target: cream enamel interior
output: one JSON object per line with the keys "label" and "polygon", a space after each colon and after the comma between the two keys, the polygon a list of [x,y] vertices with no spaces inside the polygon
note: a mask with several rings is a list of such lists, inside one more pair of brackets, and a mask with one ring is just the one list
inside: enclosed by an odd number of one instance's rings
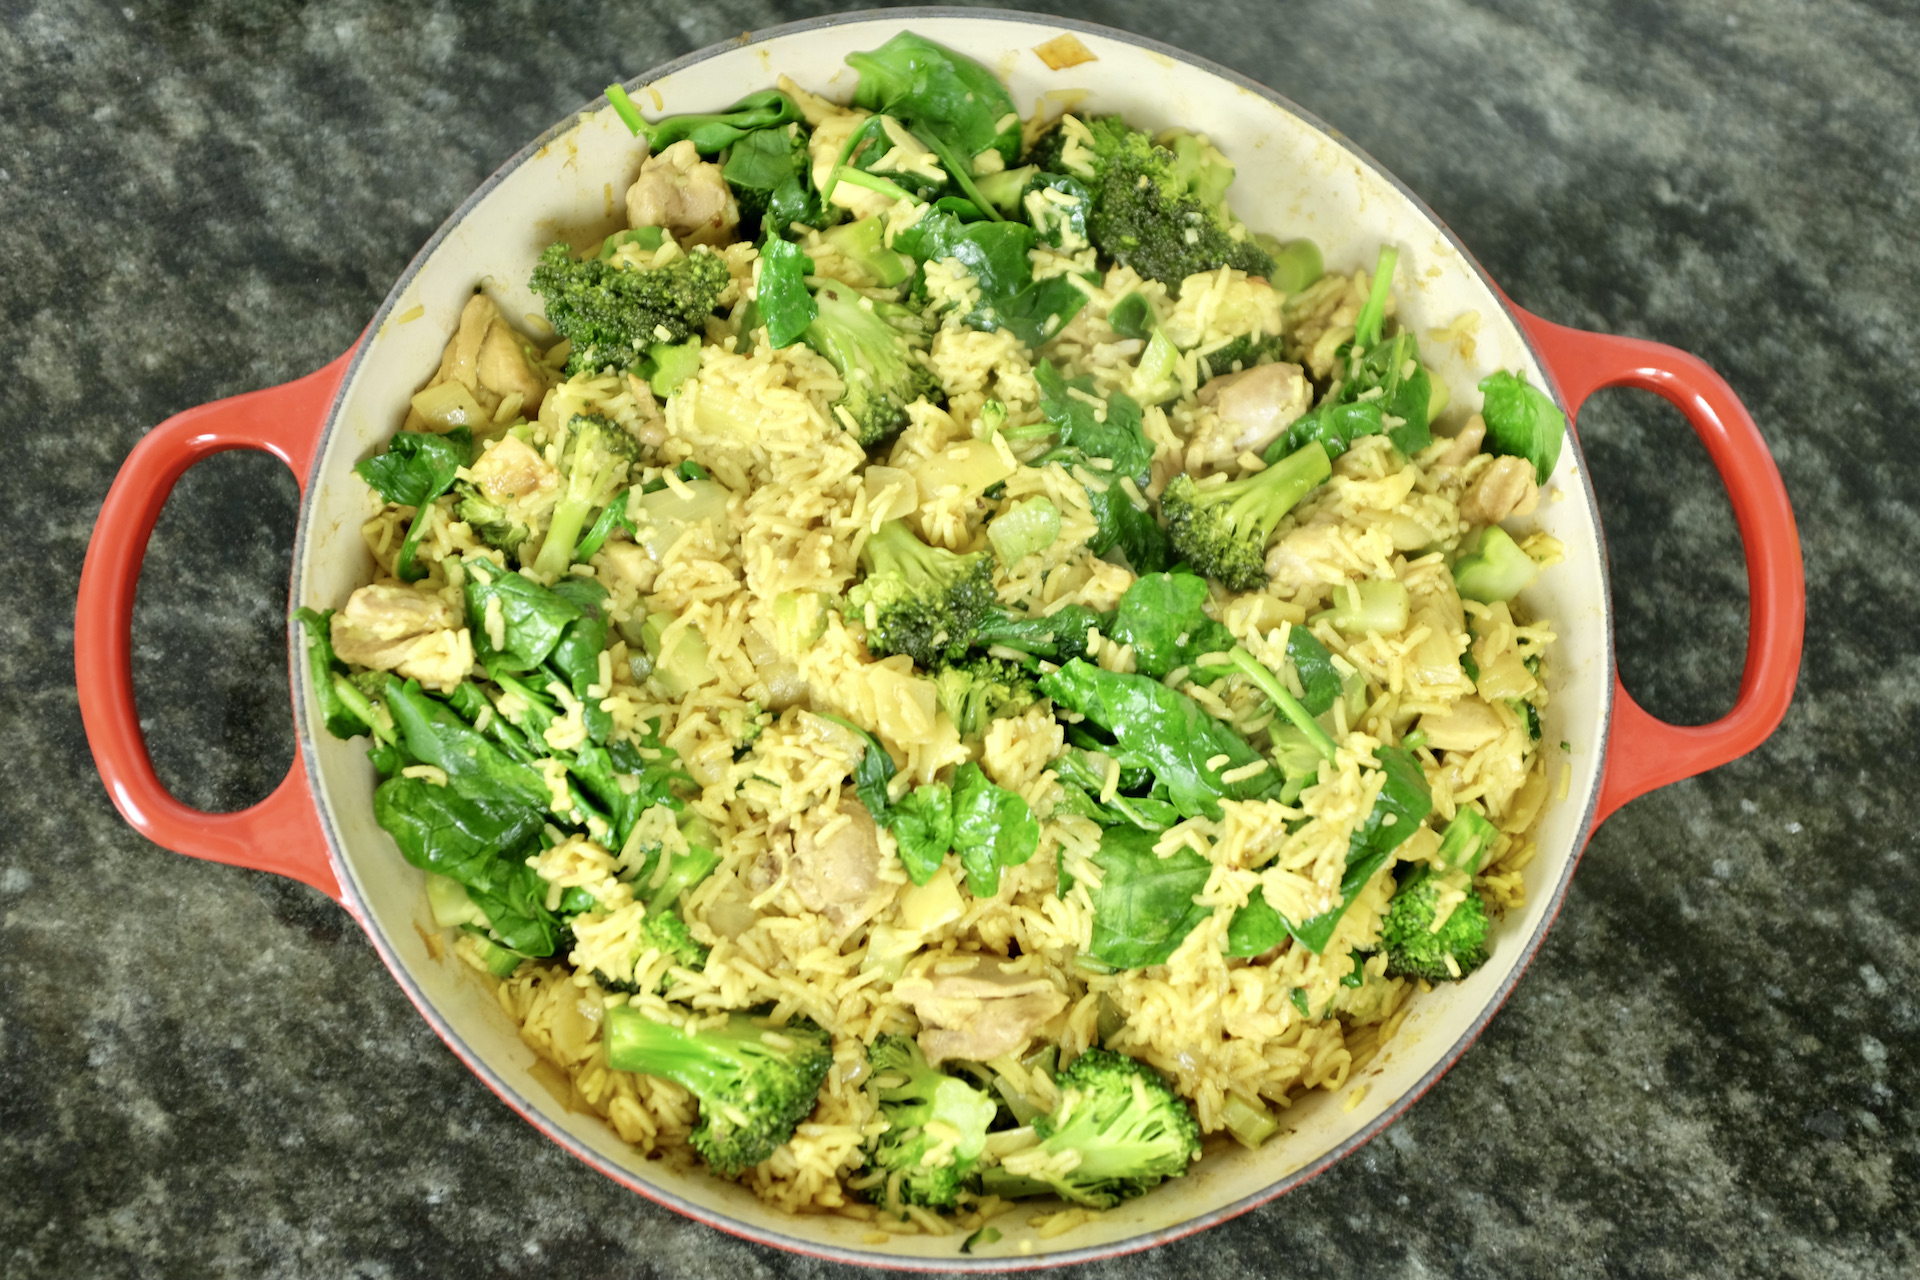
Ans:
{"label": "cream enamel interior", "polygon": [[[527,1071],[534,1058],[478,979],[453,958],[432,959],[421,874],[406,864],[371,816],[372,771],[361,748],[321,733],[302,663],[293,663],[306,758],[334,844],[342,884],[389,964],[464,1056],[542,1127],[603,1169],[732,1228],[801,1248],[890,1265],[990,1266],[1143,1243],[1258,1196],[1351,1142],[1409,1099],[1498,999],[1558,904],[1597,792],[1612,679],[1603,556],[1592,493],[1568,447],[1536,520],[1565,544],[1566,556],[1523,599],[1558,629],[1544,741],[1571,743],[1569,786],[1543,816],[1525,911],[1500,923],[1492,961],[1466,981],[1419,998],[1397,1039],[1338,1093],[1310,1093],[1286,1115],[1287,1130],[1257,1153],[1218,1141],[1191,1174],[1051,1241],[1036,1237],[1024,1208],[997,1221],[1006,1238],[969,1259],[957,1255],[958,1237],[903,1236],[881,1246],[863,1240],[871,1228],[844,1218],[795,1218],[769,1210],[742,1188],[637,1157],[596,1117],[570,1113]],[[1066,28],[1051,20],[944,12],[809,25],[748,45],[733,44],[629,92],[648,115],[719,108],[784,72],[812,91],[844,97],[854,85],[843,55],[878,45],[904,25],[981,60],[1004,76],[1024,114],[1048,91],[1086,90],[1082,107],[1155,127],[1179,124],[1206,132],[1239,168],[1232,203],[1253,229],[1317,240],[1332,270],[1370,265],[1380,242],[1399,245],[1398,305],[1454,394],[1443,429],[1479,406],[1478,379],[1497,368],[1524,370],[1534,383],[1551,385],[1495,294],[1426,212],[1384,175],[1316,125],[1246,87],[1158,51],[1075,27],[1096,61],[1053,72],[1030,50]],[[484,280],[511,318],[539,311],[524,282],[540,249],[558,237],[581,243],[624,225],[624,192],[641,159],[640,145],[604,106],[504,170],[446,230],[388,299],[343,390],[314,469],[296,551],[295,604],[334,608],[373,571],[358,530],[369,511],[364,487],[349,471],[396,429],[411,394],[431,375],[473,285]],[[1428,336],[1471,311],[1479,317],[1470,348]]]}

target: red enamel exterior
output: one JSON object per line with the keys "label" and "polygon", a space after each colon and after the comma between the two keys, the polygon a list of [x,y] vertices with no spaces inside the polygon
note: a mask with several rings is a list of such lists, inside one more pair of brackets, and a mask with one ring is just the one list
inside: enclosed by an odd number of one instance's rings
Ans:
{"label": "red enamel exterior", "polygon": [[[75,667],[82,717],[100,774],[116,807],[132,826],[159,845],[183,854],[285,875],[313,886],[358,914],[354,899],[342,891],[302,760],[263,802],[239,813],[208,815],[171,797],[153,770],[136,712],[131,675],[131,610],[150,533],[175,483],[198,460],[229,449],[248,448],[270,452],[292,469],[305,501],[312,463],[354,351],[303,379],[185,411],[156,427],[128,456],[101,507],[82,572],[75,624]],[[1623,385],[1656,392],[1680,409],[1703,442],[1728,491],[1742,538],[1750,592],[1749,650],[1735,707],[1709,726],[1679,727],[1656,720],[1617,685],[1599,790],[1586,838],[1612,812],[1639,795],[1738,758],[1764,741],[1784,716],[1798,678],[1805,610],[1804,580],[1796,526],[1783,483],[1762,436],[1727,384],[1698,358],[1662,344],[1573,330],[1541,319],[1507,301],[1508,309],[1539,356],[1571,421],[1593,391]],[[516,1112],[631,1189],[723,1231],[825,1259],[926,1270],[926,1260],[840,1255],[711,1215],[598,1163],[518,1101],[458,1038],[389,957],[401,986],[454,1052]],[[1123,1254],[1184,1237],[1277,1195],[1292,1182],[1284,1180],[1249,1200],[1073,1259]],[[1451,1055],[1422,1085],[1399,1100],[1380,1125],[1406,1109],[1444,1068]],[[1020,1269],[1048,1259],[978,1260],[994,1269]],[[1497,997],[1455,1054],[1486,1025]]]}
{"label": "red enamel exterior", "polygon": [[1724,717],[1708,725],[1685,727],[1663,723],[1641,708],[1617,681],[1614,712],[1594,826],[1636,796],[1734,760],[1760,745],[1780,723],[1791,700],[1800,666],[1805,616],[1804,574],[1796,523],[1780,473],[1755,423],[1725,381],[1699,358],[1659,343],[1574,330],[1535,316],[1507,303],[1556,381],[1570,418],[1595,391],[1618,385],[1652,391],[1678,407],[1701,440],[1727,489],[1744,547],[1750,598],[1748,651],[1735,707]]}
{"label": "red enamel exterior", "polygon": [[262,802],[233,814],[208,814],[183,804],[168,793],[153,769],[136,711],[131,668],[131,621],[137,585],[150,535],[174,485],[194,463],[229,449],[258,449],[279,458],[292,471],[304,498],[314,451],[351,356],[352,349],[321,369],[296,381],[189,409],[163,422],[138,443],[121,467],[98,515],[82,570],[75,619],[74,659],[81,715],[96,763],[113,803],[130,824],[155,843],[179,853],[283,875],[304,882],[339,902],[342,898],[302,763],[296,759],[282,783]]}

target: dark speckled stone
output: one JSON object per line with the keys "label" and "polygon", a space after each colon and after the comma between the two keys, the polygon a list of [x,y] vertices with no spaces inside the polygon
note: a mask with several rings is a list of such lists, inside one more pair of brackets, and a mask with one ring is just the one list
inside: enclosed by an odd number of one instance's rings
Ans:
{"label": "dark speckled stone", "polygon": [[[1094,20],[1153,33],[1270,83],[1344,130],[1430,201],[1515,298],[1552,319],[1685,345],[1714,363],[1745,398],[1779,458],[1805,534],[1811,616],[1801,693],[1779,735],[1749,759],[1635,802],[1600,830],[1533,970],[1475,1049],[1383,1138],[1302,1190],[1197,1240],[1086,1270],[1087,1276],[1887,1277],[1920,1275],[1920,848],[1915,842],[1920,672],[1915,373],[1920,369],[1920,20],[1892,5],[1419,1],[1402,6],[1123,3],[1071,7]],[[92,772],[71,686],[72,599],[90,523],[117,464],[146,428],[182,407],[306,373],[346,347],[431,229],[501,160],[610,80],[748,28],[816,11],[806,4],[498,3],[481,7],[376,3],[10,4],[0,11],[0,501],[7,520],[0,686],[0,1273],[9,1276],[817,1275],[834,1269],[729,1239],[656,1208],[576,1164],[501,1106],[434,1040],[340,910],[302,886],[159,851],[119,821]],[[230,455],[190,474],[159,524],[137,606],[139,699],[161,774],[191,803],[233,809],[265,795],[291,758],[281,626],[296,489],[270,459]],[[1702,723],[1731,705],[1740,667],[1746,595],[1729,508],[1702,451],[1664,404],[1620,391],[1597,398],[1580,423],[1610,529],[1625,680],[1656,713]]]}

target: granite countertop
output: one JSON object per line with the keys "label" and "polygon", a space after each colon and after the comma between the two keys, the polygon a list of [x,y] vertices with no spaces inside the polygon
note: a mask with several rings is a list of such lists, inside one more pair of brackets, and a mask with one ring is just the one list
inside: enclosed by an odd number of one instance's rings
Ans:
{"label": "granite countertop", "polygon": [[[1109,0],[1073,12],[1171,41],[1272,85],[1344,131],[1432,204],[1515,299],[1553,320],[1679,344],[1706,358],[1743,396],[1781,463],[1804,536],[1811,611],[1800,692],[1779,733],[1747,759],[1634,802],[1599,830],[1533,968],[1478,1045],[1382,1138],[1300,1190],[1194,1240],[1084,1270],[1085,1275],[1892,1277],[1920,1273],[1920,852],[1913,778],[1920,761],[1915,370],[1920,369],[1920,20],[1888,6],[1621,2],[1165,5]],[[0,637],[0,1275],[816,1275],[838,1270],[728,1238],[640,1200],[569,1158],[491,1096],[431,1034],[342,911],[301,884],[165,853],[120,821],[93,772],[71,683],[72,605],[86,539],[113,472],[142,433],[175,410],[307,373],[350,344],[412,254],[487,172],[605,84],[712,41],[817,11],[805,4],[132,3],[11,5],[0,18],[0,469],[9,608]],[[159,522],[136,609],[138,701],[161,776],[191,804],[234,809],[266,795],[291,761],[282,624],[296,493],[288,472],[263,455],[224,455],[190,473]],[[1625,683],[1657,715],[1699,724],[1730,706],[1741,672],[1746,592],[1731,510],[1703,451],[1664,403],[1619,390],[1593,400],[1579,423],[1609,529]]]}

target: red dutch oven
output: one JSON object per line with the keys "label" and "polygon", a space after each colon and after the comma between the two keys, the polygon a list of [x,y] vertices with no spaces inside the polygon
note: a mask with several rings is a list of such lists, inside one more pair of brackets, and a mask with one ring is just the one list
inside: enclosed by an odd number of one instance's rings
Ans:
{"label": "red dutch oven", "polygon": [[[583,1160],[644,1195],[728,1232],[819,1257],[891,1267],[992,1270],[1103,1257],[1168,1241],[1239,1213],[1296,1185],[1376,1134],[1464,1052],[1518,980],[1561,903],[1577,856],[1600,821],[1639,794],[1731,761],[1763,742],[1784,716],[1799,670],[1805,593],[1797,533],[1783,483],[1759,431],[1725,382],[1697,358],[1658,343],[1577,331],[1534,316],[1506,298],[1427,207],[1344,139],[1276,94],[1232,72],[1136,36],[1039,15],[924,9],[849,15],[788,26],[695,53],[631,82],[628,92],[651,114],[715,109],[785,73],[819,93],[851,88],[843,58],[909,28],[977,58],[1007,78],[1017,102],[1084,89],[1083,111],[1119,111],[1147,127],[1181,124],[1207,133],[1238,165],[1234,206],[1255,229],[1316,239],[1332,268],[1369,266],[1379,243],[1401,246],[1400,320],[1425,336],[1443,327],[1472,341],[1422,344],[1464,414],[1484,373],[1516,368],[1552,391],[1572,423],[1595,390],[1625,386],[1656,392],[1683,412],[1725,482],[1744,546],[1750,595],[1750,639],[1737,703],[1725,718],[1696,728],[1667,725],[1637,706],[1615,676],[1604,544],[1576,433],[1534,520],[1564,543],[1567,555],[1522,600],[1558,630],[1545,741],[1567,741],[1563,787],[1538,826],[1539,855],[1526,872],[1527,905],[1500,923],[1493,961],[1465,981],[1420,997],[1397,1037],[1337,1093],[1309,1094],[1288,1111],[1289,1129],[1257,1151],[1214,1149],[1192,1172],[1057,1238],[1041,1239],[1020,1212],[1001,1219],[1002,1241],[962,1257],[955,1237],[905,1236],[875,1244],[869,1226],[845,1218],[782,1215],[735,1185],[639,1158],[596,1118],[569,1111],[528,1075],[534,1057],[478,980],[454,961],[430,955],[416,926],[428,919],[420,879],[371,820],[372,773],[359,749],[320,733],[296,635],[289,654],[299,759],[269,798],[237,814],[204,814],[172,798],[154,774],[136,714],[130,667],[132,603],[149,535],[174,484],[198,460],[228,449],[263,449],[288,465],[302,489],[291,604],[332,608],[373,571],[357,534],[365,499],[349,469],[399,426],[408,398],[428,377],[474,283],[485,279],[509,316],[537,310],[520,285],[557,226],[604,235],[642,154],[603,100],[544,134],[487,181],[420,252],[355,347],[301,380],[191,409],[157,426],[127,457],[100,511],[81,578],[74,643],[81,712],[98,767],[115,805],[134,828],[169,850],[300,879],[337,901],[360,923],[407,995],[454,1052],[515,1110]],[[1032,49],[1065,32],[1087,59],[1056,71]]]}

